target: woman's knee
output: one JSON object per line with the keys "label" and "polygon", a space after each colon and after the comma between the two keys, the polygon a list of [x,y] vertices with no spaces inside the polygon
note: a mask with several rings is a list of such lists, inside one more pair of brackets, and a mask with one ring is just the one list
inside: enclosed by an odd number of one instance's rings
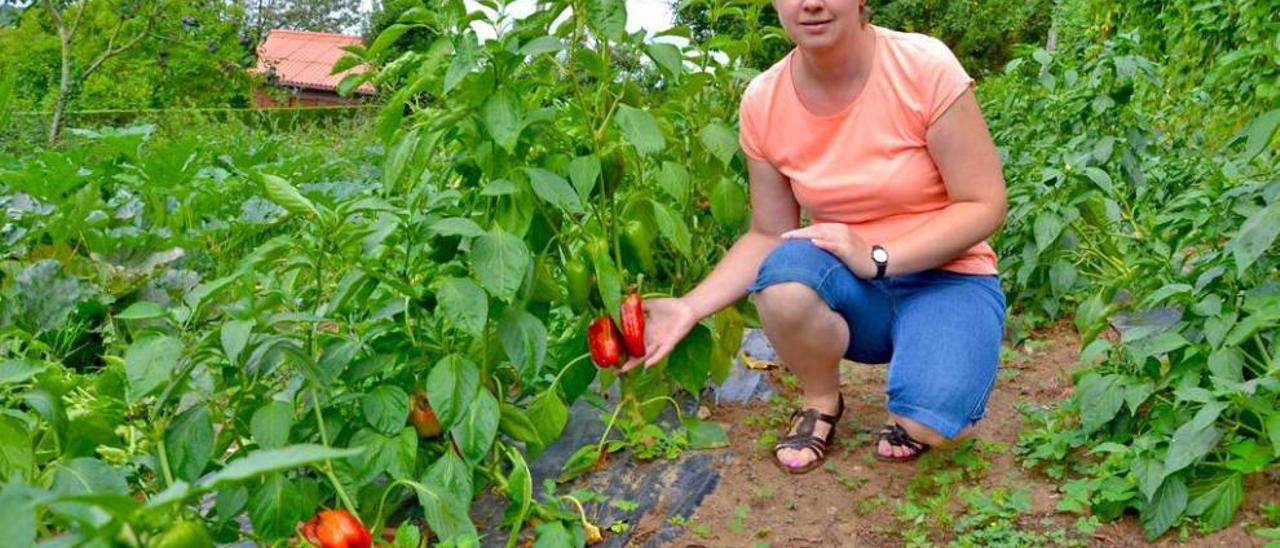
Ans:
{"label": "woman's knee", "polygon": [[799,282],[785,282],[772,285],[758,291],[755,297],[756,306],[762,320],[770,324],[783,326],[803,323],[813,318],[815,313],[828,309],[816,291],[807,285]]}

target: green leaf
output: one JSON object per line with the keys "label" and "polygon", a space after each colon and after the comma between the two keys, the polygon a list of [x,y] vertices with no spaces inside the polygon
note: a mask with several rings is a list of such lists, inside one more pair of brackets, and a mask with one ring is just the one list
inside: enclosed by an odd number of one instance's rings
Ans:
{"label": "green leaf", "polygon": [[7,479],[16,476],[25,479],[29,479],[34,471],[34,451],[32,437],[25,424],[14,416],[0,415],[0,477]]}
{"label": "green leaf", "polygon": [[474,495],[474,489],[472,481],[473,471],[452,448],[443,452],[443,453],[427,470],[422,481],[427,484],[436,485],[458,494],[465,501],[471,501]]}
{"label": "green leaf", "polygon": [[1230,239],[1225,245],[1225,249],[1234,256],[1238,271],[1242,274],[1260,257],[1265,253],[1280,234],[1280,200],[1252,214],[1244,223],[1237,234]]}
{"label": "green leaf", "polygon": [[40,373],[45,369],[45,365],[27,360],[6,360],[0,361],[0,386],[24,382]]}
{"label": "green leaf", "polygon": [[733,178],[723,177],[713,186],[709,197],[711,210],[713,217],[718,223],[735,230],[743,226],[747,218],[747,197],[742,187]]}
{"label": "green leaf", "polygon": [[362,72],[355,72],[346,74],[340,81],[335,90],[338,95],[344,97],[349,97],[361,86],[367,82],[373,77],[375,73],[367,71]]}
{"label": "green leaf", "polygon": [[50,489],[54,495],[65,496],[108,493],[129,494],[126,473],[96,458],[88,457],[81,457],[65,461],[60,461],[53,465],[53,479]]}
{"label": "green leaf", "polygon": [[182,354],[182,343],[179,339],[162,335],[135,340],[128,349],[125,356],[127,378],[129,387],[127,402],[131,404],[136,403],[144,397],[152,393],[171,380],[175,368]]}
{"label": "green leaf", "polygon": [[311,444],[300,444],[277,449],[263,449],[255,451],[230,463],[221,470],[201,480],[199,484],[202,488],[221,489],[245,480],[273,472],[287,470],[327,460],[347,458],[360,453],[361,448],[347,449],[332,448]]}
{"label": "green leaf", "polygon": [[599,158],[593,155],[577,157],[569,163],[569,177],[576,191],[581,203],[586,203],[590,198],[591,193],[601,173],[601,164]]}
{"label": "green leaf", "polygon": [[191,408],[178,415],[165,431],[164,438],[170,468],[175,477],[193,483],[203,474],[213,455],[214,445],[214,436],[212,420],[207,407],[200,405]]}
{"label": "green leaf", "polygon": [[709,329],[701,324],[696,324],[684,339],[673,349],[668,357],[666,370],[686,391],[695,396],[701,392],[709,377],[712,354],[714,349],[714,340]]}
{"label": "green leaf", "polygon": [[1038,252],[1042,252],[1048,248],[1055,242],[1062,231],[1063,227],[1062,222],[1058,215],[1052,212],[1047,211],[1038,215],[1034,222],[1034,238]]}
{"label": "green leaf", "polygon": [[395,479],[411,479],[415,468],[418,448],[418,435],[414,428],[405,426],[396,435],[385,435],[370,429],[362,429],[353,436],[350,442],[351,447],[363,447],[365,451],[347,460],[351,467],[351,482],[358,486],[366,485],[375,480],[380,475],[384,473]]}
{"label": "green leaf", "polygon": [[467,412],[452,433],[453,437],[465,459],[472,464],[479,462],[487,454],[495,439],[500,418],[500,409],[496,398],[486,389],[481,388],[471,402]]}
{"label": "green leaf", "polygon": [[1137,480],[1139,490],[1143,495],[1145,501],[1150,502],[1168,474],[1165,473],[1163,463],[1152,458],[1142,457],[1135,459],[1132,466],[1132,471]]}
{"label": "green leaf", "polygon": [[505,311],[498,325],[498,332],[502,346],[507,356],[528,379],[537,374],[541,369],[547,353],[548,332],[540,319],[522,309],[512,307]]}
{"label": "green leaf", "polygon": [[278,401],[271,401],[254,412],[250,422],[250,432],[255,442],[263,449],[275,449],[283,447],[288,443],[290,430],[294,421],[294,410],[292,405],[286,402]]}
{"label": "green leaf", "polygon": [[1115,375],[1101,376],[1091,373],[1082,378],[1078,385],[1075,401],[1081,402],[1081,409],[1082,427],[1086,433],[1092,433],[1114,418],[1124,403],[1124,388],[1121,377]]}
{"label": "green leaf", "polygon": [[1191,499],[1187,508],[1187,515],[1199,516],[1210,532],[1223,529],[1230,525],[1233,518],[1243,501],[1244,495],[1243,474],[1235,473],[1196,484],[1191,490]]}
{"label": "green leaf", "polygon": [[1174,432],[1166,458],[1164,466],[1166,474],[1172,474],[1183,469],[1204,456],[1213,448],[1222,436],[1222,432],[1212,425],[1223,408],[1221,404],[1212,403],[1204,406],[1191,421],[1182,425]]}
{"label": "green leaf", "polygon": [[298,215],[317,215],[318,211],[312,202],[306,198],[288,181],[278,176],[267,174],[261,174],[261,178],[267,198],[289,212]]}
{"label": "green leaf", "polygon": [[461,278],[450,278],[443,281],[437,294],[439,309],[444,318],[462,331],[477,337],[482,335],[486,326],[488,318],[488,298],[483,289],[469,279]]}
{"label": "green leaf", "polygon": [[416,153],[420,139],[420,133],[415,129],[404,134],[390,149],[385,156],[383,172],[383,190],[389,194],[395,192],[401,180],[405,175],[410,164]]}
{"label": "green leaf", "polygon": [[677,163],[669,161],[664,161],[657,177],[659,186],[671,197],[677,200],[682,204],[688,199],[688,189],[689,173],[683,166]]}
{"label": "green leaf", "polygon": [[[1115,191],[1113,181],[1109,174],[1102,170],[1096,167],[1091,166],[1085,168],[1084,172],[1086,176],[1108,195],[1114,195]],[[1107,155],[1111,154],[1108,150]]]}
{"label": "green leaf", "polygon": [[394,548],[418,548],[422,542],[421,532],[417,526],[410,520],[404,520],[397,529],[393,542]]}
{"label": "green leaf", "polygon": [[509,302],[513,300],[522,282],[532,259],[527,247],[522,240],[498,227],[495,227],[475,241],[472,250],[475,271],[482,286],[497,298]]}
{"label": "green leaf", "polygon": [[568,409],[552,387],[536,396],[527,408],[527,413],[533,425],[537,429],[540,439],[547,445],[559,438],[568,420]]}
{"label": "green leaf", "polygon": [[255,324],[254,320],[233,320],[222,324],[220,331],[220,341],[225,356],[232,365],[240,365],[239,358],[247,344]]}
{"label": "green leaf", "polygon": [[544,445],[541,436],[528,413],[519,407],[505,402],[501,404],[501,414],[499,426],[500,431],[517,440],[524,442],[530,447],[529,452],[532,456],[539,452]]}
{"label": "green leaf", "polygon": [[403,35],[415,26],[396,23],[384,28],[378,35],[371,46],[368,47],[367,57],[375,57],[399,40]]}
{"label": "green leaf", "polygon": [[573,537],[560,521],[539,523],[535,529],[537,535],[533,548],[561,548],[575,545]]}
{"label": "green leaf", "polygon": [[683,70],[683,55],[678,47],[672,44],[663,42],[652,42],[647,45],[646,50],[649,57],[664,71],[673,79],[678,79]]}
{"label": "green leaf", "polygon": [[726,431],[718,424],[701,420],[694,418],[686,418],[683,423],[688,432],[691,449],[710,449],[726,447],[730,444]]}
{"label": "green leaf", "polygon": [[456,37],[455,50],[449,66],[446,72],[443,84],[443,93],[447,94],[468,74],[475,68],[478,58],[479,46],[475,33],[462,33]]}
{"label": "green leaf", "polygon": [[1266,113],[1253,120],[1242,133],[1248,136],[1247,144],[1240,159],[1241,162],[1248,162],[1264,150],[1270,143],[1272,138],[1280,124],[1280,108]]}
{"label": "green leaf", "polygon": [[410,411],[409,396],[403,389],[394,385],[381,385],[364,394],[361,398],[361,407],[367,421],[375,429],[386,434],[394,434],[403,429]]}
{"label": "green leaf", "polygon": [[1142,506],[1140,514],[1145,536],[1148,541],[1153,541],[1170,528],[1182,515],[1187,506],[1188,492],[1182,476],[1172,476],[1167,478],[1157,491],[1151,502]]}
{"label": "green leaf", "polygon": [[615,41],[621,39],[625,32],[627,17],[626,5],[624,0],[586,0],[586,11],[588,20],[593,28],[606,39]]}
{"label": "green leaf", "polygon": [[303,497],[296,484],[288,480],[281,474],[274,474],[264,484],[253,492],[248,507],[248,513],[255,535],[262,541],[282,540],[291,536],[297,523],[307,517],[303,512]]}
{"label": "green leaf", "polygon": [[677,219],[666,206],[656,201],[651,200],[655,220],[661,233],[681,255],[688,259],[692,259],[692,239],[687,226],[681,219]]}
{"label": "green leaf", "polygon": [[712,122],[700,131],[699,136],[702,143],[712,155],[727,167],[739,149],[738,137],[735,131],[717,122]]}
{"label": "green leaf", "polygon": [[1148,358],[1163,355],[1181,348],[1190,343],[1180,334],[1176,332],[1166,332],[1153,336],[1144,338],[1128,343],[1127,347],[1136,361],[1140,362]]}
{"label": "green leaf", "polygon": [[141,320],[161,318],[167,316],[168,312],[164,307],[156,303],[144,301],[134,303],[119,314],[114,317],[119,320]]}
{"label": "green leaf", "polygon": [[504,89],[500,89],[488,98],[482,108],[483,121],[490,135],[498,145],[509,153],[513,152],[524,125],[520,111],[520,106],[515,96],[510,92]]}
{"label": "green leaf", "polygon": [[606,310],[611,311],[616,321],[618,317],[616,311],[620,310],[622,283],[618,268],[609,252],[609,247],[602,238],[595,238],[588,245],[588,249],[595,271],[598,290]]}
{"label": "green leaf", "polygon": [[1266,417],[1266,427],[1274,452],[1274,456],[1280,460],[1280,411],[1273,410],[1270,415]]}
{"label": "green leaf", "polygon": [[525,171],[529,177],[534,193],[543,200],[569,213],[583,213],[583,206],[580,200],[580,196],[568,182],[555,173],[539,168],[526,168]]}
{"label": "green leaf", "polygon": [[637,152],[642,155],[648,155],[659,152],[664,149],[666,145],[664,137],[656,121],[649,112],[635,108],[625,104],[620,104],[615,116],[619,128],[628,141],[635,147]]}
{"label": "green leaf", "polygon": [[37,532],[35,497],[40,492],[20,481],[10,480],[0,491],[0,531],[5,531],[7,542],[16,548],[28,548],[34,546]]}
{"label": "green leaf", "polygon": [[509,505],[507,513],[515,516],[510,537],[508,544],[512,544],[517,540],[530,509],[532,502],[533,488],[531,472],[523,456],[513,448],[508,448],[507,457],[511,464],[511,470],[508,476],[508,493]]}
{"label": "green leaf", "polygon": [[415,485],[424,516],[432,531],[442,543],[466,535],[476,536],[476,529],[470,517],[470,499],[469,494],[432,481],[425,481]]}
{"label": "green leaf", "polygon": [[444,430],[449,431],[460,421],[480,386],[479,369],[473,362],[457,354],[444,357],[435,364],[428,375],[427,386],[428,400]]}
{"label": "green leaf", "polygon": [[[461,217],[451,217],[440,220],[431,225],[431,232],[440,236],[461,236],[465,238],[470,238],[483,235],[486,232],[478,225],[469,219]],[[499,182],[494,180],[491,184]]]}
{"label": "green leaf", "polygon": [[1208,366],[1215,383],[1222,381],[1234,383],[1240,383],[1244,382],[1243,372],[1244,358],[1238,348],[1225,348],[1212,352],[1208,358]]}
{"label": "green leaf", "polygon": [[521,48],[519,54],[527,56],[536,56],[548,53],[552,53],[560,51],[564,49],[565,45],[559,37],[544,35],[533,39],[525,43]]}
{"label": "green leaf", "polygon": [[1077,279],[1077,272],[1074,266],[1070,262],[1063,260],[1056,261],[1050,271],[1050,280],[1052,289],[1055,295],[1068,295],[1074,286]]}

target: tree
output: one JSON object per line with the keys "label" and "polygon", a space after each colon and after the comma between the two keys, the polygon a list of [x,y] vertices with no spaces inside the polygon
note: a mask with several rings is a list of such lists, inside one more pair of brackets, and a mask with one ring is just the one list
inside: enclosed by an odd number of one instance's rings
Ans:
{"label": "tree", "polygon": [[257,40],[262,40],[271,29],[285,29],[323,32],[344,33],[357,31],[365,19],[359,8],[359,2],[350,0],[235,0],[249,17],[248,25]]}
{"label": "tree", "polygon": [[159,0],[142,0],[128,4],[121,2],[116,6],[118,17],[103,47],[90,55],[87,64],[78,60],[74,46],[85,14],[90,10],[89,1],[59,6],[52,0],[41,0],[42,6],[56,28],[60,50],[60,66],[58,91],[48,130],[47,143],[49,147],[56,144],[67,108],[86,79],[100,69],[106,61],[136,47],[150,34],[163,7]]}

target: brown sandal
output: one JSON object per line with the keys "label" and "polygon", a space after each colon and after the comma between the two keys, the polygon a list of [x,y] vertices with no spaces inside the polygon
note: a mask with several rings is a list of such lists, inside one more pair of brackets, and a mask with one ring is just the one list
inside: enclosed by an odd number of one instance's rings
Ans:
{"label": "brown sandal", "polygon": [[914,439],[898,424],[887,424],[878,432],[878,440],[887,441],[891,446],[904,447],[912,451],[909,455],[898,457],[882,455],[878,449],[878,442],[874,452],[876,459],[885,462],[906,462],[914,460],[930,450],[930,446]]}
{"label": "brown sandal", "polygon": [[[797,410],[792,413],[790,424],[797,429],[795,433],[786,436],[774,446],[774,462],[776,466],[792,474],[802,474],[810,471],[821,465],[825,459],[826,448],[833,440],[838,422],[844,411],[844,402],[842,394],[838,401],[838,409],[835,415],[822,414],[817,408],[806,408]],[[803,466],[794,468],[784,464],[778,459],[777,452],[782,449],[791,449],[796,450],[807,449],[813,452],[816,456],[814,460]],[[829,429],[825,437],[819,437],[814,434],[816,423],[820,420],[829,425]],[[801,419],[797,426],[796,422],[797,418]]]}

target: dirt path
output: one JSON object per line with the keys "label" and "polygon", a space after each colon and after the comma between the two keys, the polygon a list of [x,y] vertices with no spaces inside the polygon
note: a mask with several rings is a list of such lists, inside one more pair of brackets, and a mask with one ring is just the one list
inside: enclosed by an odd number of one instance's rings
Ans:
{"label": "dirt path", "polygon": [[[684,535],[672,545],[684,547],[759,546],[903,546],[925,541],[943,545],[958,538],[957,528],[975,529],[973,512],[965,510],[965,496],[977,487],[987,494],[1024,492],[1023,509],[1005,513],[1005,527],[978,545],[1057,545],[1066,543],[1105,546],[1145,546],[1137,518],[1129,517],[1104,525],[1086,537],[1075,530],[1076,515],[1055,512],[1060,496],[1050,481],[1020,468],[1012,452],[1024,423],[1018,405],[1059,401],[1071,393],[1070,373],[1076,366],[1080,341],[1068,324],[1061,324],[1035,336],[1038,343],[1004,365],[985,420],[976,428],[979,441],[959,452],[936,452],[913,464],[884,464],[872,459],[871,433],[883,422],[884,368],[845,363],[842,388],[848,407],[826,467],[802,476],[788,475],[774,467],[768,449],[787,418],[785,401],[713,408],[711,419],[729,425],[733,457],[718,466],[723,478],[684,526]],[[1262,540],[1245,532],[1241,521],[1257,521],[1256,510],[1261,499],[1275,500],[1280,482],[1265,477],[1251,485],[1245,507],[1231,528],[1208,537],[1196,537],[1193,530],[1186,543],[1198,546],[1263,546]],[[778,369],[772,373],[775,386],[787,386],[785,375]],[[1178,545],[1176,529],[1161,544]],[[1003,514],[997,512],[981,514],[993,522]]]}

